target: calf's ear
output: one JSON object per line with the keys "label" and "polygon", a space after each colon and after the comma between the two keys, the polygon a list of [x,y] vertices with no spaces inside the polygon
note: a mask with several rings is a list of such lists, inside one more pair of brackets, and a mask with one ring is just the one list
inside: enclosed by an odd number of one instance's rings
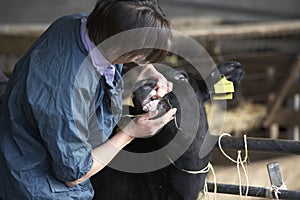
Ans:
{"label": "calf's ear", "polygon": [[220,80],[221,75],[223,75],[227,78],[226,79],[233,82],[235,89],[237,89],[239,85],[239,84],[243,77],[245,72],[243,67],[239,62],[235,61],[225,61],[221,63],[217,65],[217,66],[212,72],[206,79],[206,80],[210,85],[212,84],[213,85]]}
{"label": "calf's ear", "polygon": [[213,93],[214,93],[213,89],[215,84],[219,81],[220,81],[222,75],[223,75],[227,78],[226,79],[233,82],[236,91],[238,88],[239,84],[243,77],[245,73],[243,66],[238,62],[234,61],[225,61],[219,64],[218,64],[216,68],[210,73],[208,77],[204,78],[206,79],[204,80],[200,78],[199,79],[195,77],[190,80],[191,83],[195,82],[200,91],[197,95],[202,98],[201,99],[203,102],[208,100]]}

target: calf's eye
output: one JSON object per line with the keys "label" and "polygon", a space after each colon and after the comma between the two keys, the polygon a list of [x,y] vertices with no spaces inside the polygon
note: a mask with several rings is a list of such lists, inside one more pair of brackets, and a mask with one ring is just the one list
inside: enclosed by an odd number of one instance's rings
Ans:
{"label": "calf's eye", "polygon": [[187,77],[183,74],[181,73],[177,73],[179,74],[176,74],[174,78],[175,78],[175,80],[183,81],[187,81]]}

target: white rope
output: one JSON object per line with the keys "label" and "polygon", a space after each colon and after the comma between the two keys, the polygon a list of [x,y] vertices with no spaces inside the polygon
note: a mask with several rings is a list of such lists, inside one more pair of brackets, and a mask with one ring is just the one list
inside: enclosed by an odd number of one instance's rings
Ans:
{"label": "white rope", "polygon": [[[217,186],[216,175],[213,167],[211,163],[209,162],[207,166],[200,170],[195,170],[197,171],[191,170],[187,170],[183,169],[178,166],[167,156],[166,156],[171,163],[179,170],[186,173],[195,175],[198,174],[204,174],[209,172],[210,170],[213,176],[214,184],[214,199],[217,200],[216,196],[217,192]],[[206,200],[208,196],[208,192],[207,179],[205,179],[205,183],[203,191],[204,197]]]}
{"label": "white rope", "polygon": [[271,186],[266,188],[267,189],[266,194],[266,198],[273,199],[274,199],[275,196],[276,200],[279,200],[279,196],[277,196],[281,193],[280,190],[285,190],[287,189],[285,183],[283,183],[280,187],[272,185]]}
{"label": "white rope", "polygon": [[[227,136],[231,137],[231,135],[227,133],[223,133],[219,138],[218,143],[220,150],[224,156],[237,165],[238,176],[239,180],[239,186],[240,196],[242,200],[243,198],[242,183],[240,168],[241,166],[244,173],[246,181],[246,185],[245,200],[247,196],[249,191],[249,179],[246,168],[245,164],[247,164],[248,157],[248,153],[247,140],[246,135],[244,135],[245,155],[243,160],[241,155],[242,151],[240,149],[238,152],[237,159],[235,160],[232,158],[227,154],[226,154],[221,145],[221,141],[222,137]],[[207,173],[210,171],[212,172],[214,183],[214,199],[217,200],[217,195],[216,197],[217,191],[217,186],[216,175],[213,167],[211,163],[209,162],[207,166],[202,169],[197,171],[187,170],[183,169],[179,167],[167,156],[166,156],[173,165],[179,170],[186,173],[193,174],[202,174]],[[205,200],[206,200],[208,196],[208,191],[207,180],[206,178],[203,191],[203,195]]]}
{"label": "white rope", "polygon": [[249,179],[245,165],[245,164],[247,165],[248,156],[248,152],[247,141],[246,135],[244,135],[245,154],[245,156],[243,160],[241,154],[242,153],[241,150],[238,150],[238,153],[236,161],[227,154],[225,152],[222,147],[221,143],[221,139],[225,136],[227,136],[231,137],[231,135],[227,133],[223,133],[219,138],[218,142],[219,148],[223,155],[227,158],[234,163],[236,163],[237,167],[239,182],[239,186],[240,198],[243,199],[242,185],[242,181],[240,169],[240,165],[242,168],[245,176],[246,182],[246,186],[245,199],[247,198],[249,190]]}
{"label": "white rope", "polygon": [[279,198],[278,194],[280,194],[279,187],[272,185],[271,186],[266,188],[267,189],[266,194],[266,198],[273,199],[274,199],[275,196],[276,200],[279,200]]}

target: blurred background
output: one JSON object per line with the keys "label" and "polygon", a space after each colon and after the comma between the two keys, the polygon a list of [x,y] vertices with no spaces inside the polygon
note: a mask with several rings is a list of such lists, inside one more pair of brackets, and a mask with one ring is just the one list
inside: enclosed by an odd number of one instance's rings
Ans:
{"label": "blurred background", "polygon": [[[300,135],[299,127],[300,123],[300,89],[299,85],[300,79],[299,73],[300,65],[299,55],[300,51],[300,1],[295,0],[160,0],[161,4],[171,20],[173,28],[186,34],[199,42],[206,50],[216,63],[228,60],[240,61],[245,68],[246,74],[238,91],[233,101],[228,102],[228,109],[223,131],[239,137],[245,134],[250,137],[281,139],[293,141],[299,141]],[[52,21],[61,16],[74,13],[90,12],[96,1],[92,0],[1,0],[0,13],[0,68],[8,77],[16,62]],[[300,165],[300,157],[284,154],[250,152],[249,156],[251,161],[248,165],[250,184],[262,187],[270,186],[266,164],[276,161],[280,163],[283,177],[288,189],[295,190],[300,190],[300,169],[294,166]],[[217,169],[216,173],[219,182],[238,184],[236,169],[234,164],[225,159],[216,148],[213,155],[213,162]],[[188,67],[189,63],[175,54],[165,60],[168,65]],[[218,199],[234,199],[235,197],[222,194]],[[208,116],[212,108],[208,103],[207,108]],[[229,155],[236,156],[236,152],[232,151]]]}
{"label": "blurred background", "polygon": [[[198,17],[217,18],[226,23],[253,22],[254,21],[285,20],[299,18],[300,16],[299,8],[300,2],[296,0],[228,0],[225,2],[221,0],[160,0],[161,5],[163,5],[168,16],[172,18],[183,17]],[[1,0],[0,15],[0,23],[48,23],[52,21],[56,18],[65,15],[80,12],[89,12],[93,7],[96,0],[45,0],[28,0],[24,1],[14,0]]]}

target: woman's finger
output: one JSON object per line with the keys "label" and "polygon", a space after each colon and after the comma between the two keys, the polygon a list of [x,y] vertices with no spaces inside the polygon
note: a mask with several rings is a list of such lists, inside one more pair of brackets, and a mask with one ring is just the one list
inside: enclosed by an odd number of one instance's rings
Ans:
{"label": "woman's finger", "polygon": [[160,117],[156,119],[152,120],[151,121],[152,125],[155,126],[159,126],[167,124],[169,122],[174,119],[174,115],[175,115],[177,110],[178,109],[174,108],[172,109],[171,109],[163,115]]}
{"label": "woman's finger", "polygon": [[167,83],[167,93],[170,93],[173,89],[173,83],[169,81]]}
{"label": "woman's finger", "polygon": [[139,117],[139,120],[148,120],[154,117],[158,114],[158,110],[155,110],[144,114]]}
{"label": "woman's finger", "polygon": [[173,87],[173,83],[168,81],[166,82],[158,82],[156,86],[157,90],[156,96],[157,98],[162,97],[166,94],[172,91]]}

